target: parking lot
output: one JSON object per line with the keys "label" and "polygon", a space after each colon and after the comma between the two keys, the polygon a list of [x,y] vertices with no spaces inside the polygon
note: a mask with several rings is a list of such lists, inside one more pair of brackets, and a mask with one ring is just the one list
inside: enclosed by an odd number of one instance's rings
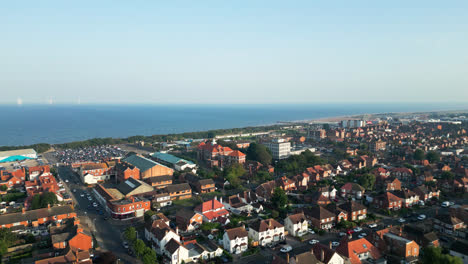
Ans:
{"label": "parking lot", "polygon": [[88,162],[86,161],[95,162],[99,162],[103,160],[115,158],[124,157],[127,152],[123,150],[116,146],[91,146],[93,147],[88,147],[73,149],[69,149],[57,150],[53,155],[57,162],[67,164],[78,162]]}

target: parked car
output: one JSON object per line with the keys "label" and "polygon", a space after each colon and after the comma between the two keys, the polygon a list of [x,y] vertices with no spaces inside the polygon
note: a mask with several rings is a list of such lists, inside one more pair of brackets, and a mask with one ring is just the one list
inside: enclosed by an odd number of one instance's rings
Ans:
{"label": "parked car", "polygon": [[357,227],[353,229],[355,232],[361,232],[362,230],[362,228],[361,227]]}
{"label": "parked car", "polygon": [[406,220],[402,218],[401,217],[398,221],[399,223],[403,223],[407,221]]}
{"label": "parked car", "polygon": [[339,236],[345,236],[347,234],[345,232],[341,232],[340,231]]}
{"label": "parked car", "polygon": [[315,234],[315,232],[313,231],[314,230],[309,228],[308,231],[310,234]]}
{"label": "parked car", "polygon": [[375,223],[370,224],[368,225],[370,229],[371,228],[376,228],[378,225]]}
{"label": "parked car", "polygon": [[362,233],[357,237],[359,238],[363,238],[367,236],[367,234],[366,233]]}
{"label": "parked car", "polygon": [[446,207],[445,208],[450,206],[450,202],[446,201],[444,202],[442,202],[441,205],[442,207]]}
{"label": "parked car", "polygon": [[423,220],[427,218],[426,217],[424,214],[420,214],[422,215],[419,215],[417,219],[419,220]]}
{"label": "parked car", "polygon": [[124,241],[122,244],[125,249],[129,249],[129,245],[128,242]]}
{"label": "parked car", "polygon": [[333,241],[332,243],[332,247],[336,247],[340,245],[340,243],[336,241]]}
{"label": "parked car", "polygon": [[280,250],[281,252],[286,253],[291,251],[292,249],[292,247],[288,245],[283,246]]}
{"label": "parked car", "polygon": [[313,245],[319,243],[319,241],[314,239],[313,239],[309,241],[309,244]]}

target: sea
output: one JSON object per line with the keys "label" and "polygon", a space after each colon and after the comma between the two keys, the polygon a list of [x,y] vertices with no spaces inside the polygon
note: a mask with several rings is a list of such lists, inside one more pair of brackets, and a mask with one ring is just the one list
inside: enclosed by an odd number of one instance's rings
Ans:
{"label": "sea", "polygon": [[330,117],[370,113],[409,112],[424,111],[461,110],[468,109],[468,103],[315,103],[313,104],[281,104],[239,105],[84,105],[0,105],[0,146],[9,146],[28,145],[38,143],[63,143],[101,137],[109,137],[118,138],[139,135],[151,135],[201,131],[230,128],[267,125],[288,121],[309,120]]}

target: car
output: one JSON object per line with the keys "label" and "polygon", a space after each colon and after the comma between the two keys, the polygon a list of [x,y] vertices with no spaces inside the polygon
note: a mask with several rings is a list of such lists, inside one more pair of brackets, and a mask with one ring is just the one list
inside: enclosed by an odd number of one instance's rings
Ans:
{"label": "car", "polygon": [[419,215],[417,218],[418,220],[422,220],[426,219],[426,216],[423,214]]}
{"label": "car", "polygon": [[406,220],[402,218],[401,217],[398,221],[399,223],[403,223],[407,221]]}
{"label": "car", "polygon": [[367,236],[367,234],[366,233],[362,233],[357,237],[359,238],[363,238]]}
{"label": "car", "polygon": [[313,234],[315,234],[314,230],[309,228],[308,231],[308,233]]}
{"label": "car", "polygon": [[81,192],[80,197],[84,197],[84,194],[82,193]]}
{"label": "car", "polygon": [[336,247],[340,245],[340,243],[336,241],[333,241],[332,244],[333,247]]}
{"label": "car", "polygon": [[124,241],[122,244],[125,249],[129,249],[129,245],[128,242]]}
{"label": "car", "polygon": [[67,183],[69,183],[69,180],[67,179],[64,181]]}
{"label": "car", "polygon": [[348,229],[346,233],[350,235],[351,234],[355,233],[356,232],[352,229],[349,230]]}
{"label": "car", "polygon": [[441,205],[443,207],[449,207],[450,206],[450,202],[446,201],[444,202],[442,202]]}
{"label": "car", "polygon": [[93,204],[94,207],[97,207],[98,205],[95,201]]}
{"label": "car", "polygon": [[370,229],[371,228],[376,228],[378,225],[375,223],[370,224],[368,225]]}
{"label": "car", "polygon": [[450,207],[451,206],[455,205],[455,203],[453,202],[449,202]]}
{"label": "car", "polygon": [[309,241],[309,244],[313,245],[319,243],[319,241],[314,239],[313,239]]}
{"label": "car", "polygon": [[420,200],[422,201],[419,201],[419,205],[421,206],[425,206],[425,205],[424,201]]}
{"label": "car", "polygon": [[362,228],[358,227],[357,227],[353,229],[355,232],[361,232],[362,230]]}
{"label": "car", "polygon": [[284,246],[280,249],[281,252],[286,253],[291,251],[292,249],[292,247],[288,245]]}
{"label": "car", "polygon": [[345,236],[347,234],[345,232],[341,232],[340,231],[339,236]]}
{"label": "car", "polygon": [[76,191],[76,189],[73,189],[74,194]]}

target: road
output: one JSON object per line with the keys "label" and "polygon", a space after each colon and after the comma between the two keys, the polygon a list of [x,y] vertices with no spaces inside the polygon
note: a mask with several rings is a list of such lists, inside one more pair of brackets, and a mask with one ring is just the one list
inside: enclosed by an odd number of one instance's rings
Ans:
{"label": "road", "polygon": [[[139,263],[140,261],[135,258],[128,255],[126,250],[122,245],[123,241],[121,235],[127,226],[132,224],[129,222],[124,222],[104,218],[108,216],[106,211],[93,195],[91,190],[87,190],[80,182],[78,175],[69,168],[61,165],[58,169],[59,178],[63,181],[65,187],[71,195],[75,205],[75,210],[81,223],[88,225],[90,229],[93,233],[100,248],[104,251],[110,251],[112,252],[125,263]],[[93,198],[90,202],[87,197],[88,193]],[[99,205],[96,207],[92,206],[95,201]]]}

